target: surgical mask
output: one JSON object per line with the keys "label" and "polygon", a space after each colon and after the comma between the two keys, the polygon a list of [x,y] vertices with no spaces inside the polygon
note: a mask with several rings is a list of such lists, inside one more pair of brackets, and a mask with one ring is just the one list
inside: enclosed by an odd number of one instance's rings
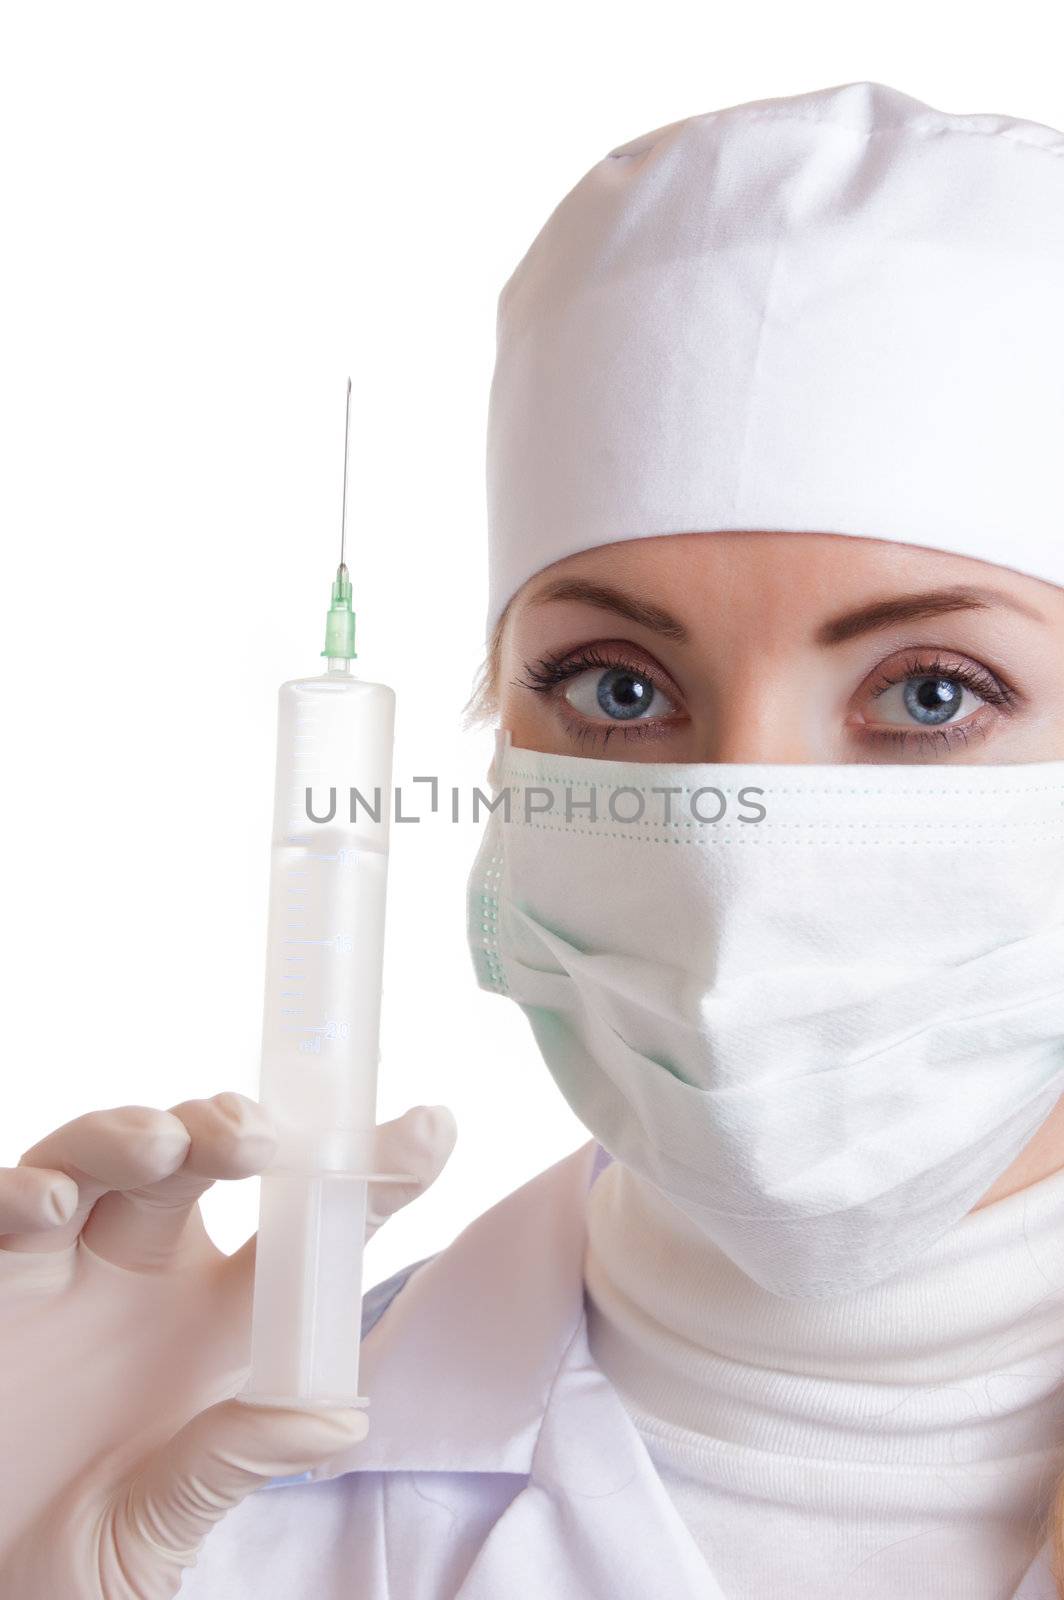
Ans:
{"label": "surgical mask", "polygon": [[898,1271],[969,1211],[1022,1149],[1064,1091],[1064,762],[999,765],[894,765],[667,764],[561,757],[513,747],[502,732],[492,767],[492,810],[469,881],[469,937],[480,986],[513,997],[530,1021],[539,1049],[572,1110],[610,1153],[657,1186],[756,1282],[777,1295],[815,1298],[848,1293]]}

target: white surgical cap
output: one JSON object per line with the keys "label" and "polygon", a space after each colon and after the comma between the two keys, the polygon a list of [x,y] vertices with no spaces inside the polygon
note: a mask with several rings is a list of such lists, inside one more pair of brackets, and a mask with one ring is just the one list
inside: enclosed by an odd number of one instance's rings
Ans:
{"label": "white surgical cap", "polygon": [[500,292],[488,426],[489,631],[524,580],[558,559],[595,546],[658,534],[726,530],[833,532],[914,544],[979,558],[1064,586],[1064,134],[1042,124],[997,114],[948,114],[877,82],[857,82],[690,116],[620,145],[590,169],[559,203]]}

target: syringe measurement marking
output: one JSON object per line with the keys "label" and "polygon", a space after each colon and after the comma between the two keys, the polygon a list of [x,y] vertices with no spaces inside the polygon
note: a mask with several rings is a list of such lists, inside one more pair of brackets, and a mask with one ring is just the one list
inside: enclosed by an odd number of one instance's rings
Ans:
{"label": "syringe measurement marking", "polygon": [[350,1023],[345,1020],[330,1020],[323,1024],[313,1025],[301,1025],[289,1024],[283,1025],[283,1031],[289,1031],[307,1034],[317,1034],[333,1040],[348,1038],[350,1031]]}
{"label": "syringe measurement marking", "polygon": [[[355,847],[331,852],[308,851],[311,860],[323,863],[337,863],[344,866],[354,864],[360,854],[367,853]],[[309,875],[310,867],[305,868],[288,868],[287,876]],[[291,843],[299,843],[299,835],[289,834],[284,837]],[[298,892],[305,893],[309,892],[309,888]]]}

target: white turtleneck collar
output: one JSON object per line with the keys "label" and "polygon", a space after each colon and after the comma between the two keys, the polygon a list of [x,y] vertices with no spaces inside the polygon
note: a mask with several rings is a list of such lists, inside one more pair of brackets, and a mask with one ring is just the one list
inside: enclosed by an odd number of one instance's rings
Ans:
{"label": "white turtleneck collar", "polygon": [[[872,1287],[830,1300],[781,1299],[760,1288],[654,1187],[615,1160],[596,1179],[589,1196],[585,1278],[591,1353],[622,1396],[689,1525],[694,1525],[728,1596],[772,1592],[774,1561],[789,1560],[788,1596],[827,1592],[832,1574],[861,1570],[867,1590],[849,1578],[839,1594],[900,1595],[895,1587],[876,1587],[876,1555],[901,1543],[910,1553],[880,1561],[886,1571],[905,1559],[930,1560],[932,1547],[956,1551],[957,1582],[974,1583],[969,1600],[1007,1595],[1040,1541],[1040,1521],[1064,1464],[1064,1170],[968,1215],[903,1271]],[[750,1553],[750,1542],[777,1543],[786,1512],[788,1552]],[[802,1580],[803,1533],[813,1536],[808,1558],[808,1591]]]}

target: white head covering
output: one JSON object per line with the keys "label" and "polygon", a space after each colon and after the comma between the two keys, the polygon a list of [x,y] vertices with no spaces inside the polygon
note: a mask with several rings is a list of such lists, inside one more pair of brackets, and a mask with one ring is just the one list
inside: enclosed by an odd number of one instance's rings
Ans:
{"label": "white head covering", "polygon": [[1064,133],[1004,114],[946,114],[879,82],[857,82],[691,116],[614,148],[560,201],[500,293],[488,423],[489,633],[509,599],[529,576],[558,559],[597,545],[658,534],[735,529],[831,532],[899,541],[976,557],[1064,586]]}

